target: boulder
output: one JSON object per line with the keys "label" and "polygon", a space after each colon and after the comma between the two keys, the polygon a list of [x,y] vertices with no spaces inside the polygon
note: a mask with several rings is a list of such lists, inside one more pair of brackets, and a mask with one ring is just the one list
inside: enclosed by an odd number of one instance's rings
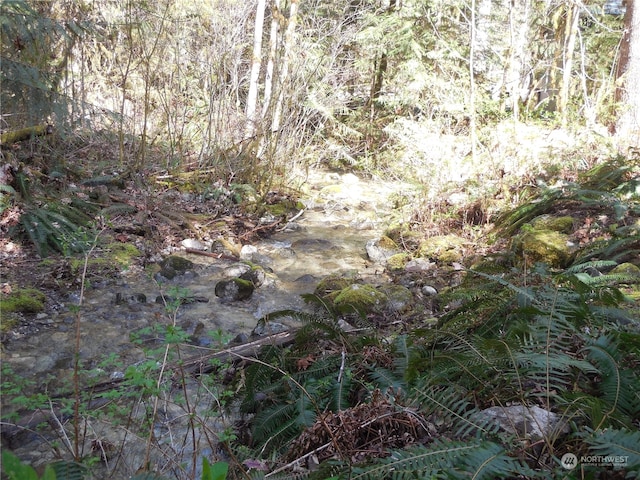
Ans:
{"label": "boulder", "polygon": [[382,292],[371,285],[352,284],[339,292],[333,300],[336,306],[352,306],[367,312],[379,311],[387,305],[387,296]]}
{"label": "boulder", "polygon": [[568,433],[568,426],[562,419],[562,417],[555,413],[537,406],[526,406],[518,404],[503,407],[499,406],[490,407],[477,413],[476,415],[479,421],[486,421],[492,423],[496,423],[505,431],[511,434],[534,441],[553,438],[560,433]]}
{"label": "boulder", "polygon": [[187,259],[176,255],[171,255],[162,260],[159,264],[160,268],[159,274],[163,277],[170,280],[177,276],[185,274],[185,273],[194,269],[195,265],[194,263]]}
{"label": "boulder", "polygon": [[529,264],[533,264],[539,262],[544,263],[553,268],[561,268],[566,267],[570,260],[572,254],[568,235],[554,230],[544,230],[532,229],[524,232],[514,239],[513,247],[516,254],[524,256]]}
{"label": "boulder", "polygon": [[215,286],[215,295],[220,298],[221,302],[228,303],[245,300],[251,297],[255,289],[254,285],[251,281],[237,277],[231,279],[219,281]]}
{"label": "boulder", "polygon": [[427,258],[438,262],[445,263],[460,262],[463,257],[463,248],[466,243],[465,239],[452,234],[447,235],[439,235],[428,238],[422,241],[418,250],[418,255],[423,258]]}

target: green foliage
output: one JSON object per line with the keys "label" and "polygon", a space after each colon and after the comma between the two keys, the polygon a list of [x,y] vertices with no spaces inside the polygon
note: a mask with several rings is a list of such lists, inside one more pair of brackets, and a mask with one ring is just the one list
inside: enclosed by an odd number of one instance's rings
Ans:
{"label": "green foliage", "polygon": [[436,439],[428,445],[414,447],[400,451],[394,452],[388,457],[376,464],[354,468],[349,478],[354,479],[377,479],[381,478],[394,479],[441,478],[446,474],[445,478],[476,478],[481,479],[510,478],[515,475],[534,475],[536,474],[521,461],[508,455],[502,446],[492,442],[477,440],[466,442],[460,442]]}
{"label": "green foliage", "polygon": [[211,465],[207,458],[203,456],[202,460],[203,464],[202,480],[225,480],[227,477],[228,469],[229,465],[225,462],[218,462]]}

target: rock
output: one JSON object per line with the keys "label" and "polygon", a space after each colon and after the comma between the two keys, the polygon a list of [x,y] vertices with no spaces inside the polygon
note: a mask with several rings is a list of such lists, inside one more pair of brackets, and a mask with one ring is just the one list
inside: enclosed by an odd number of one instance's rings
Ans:
{"label": "rock", "polygon": [[383,307],[387,305],[387,296],[382,292],[371,285],[352,284],[339,292],[333,300],[335,305],[340,306],[352,306],[358,309],[364,310],[366,312],[380,311]]}
{"label": "rock", "polygon": [[318,251],[322,251],[331,250],[337,247],[330,241],[325,239],[313,238],[305,238],[298,240],[294,241],[291,246],[294,250],[299,252]]}
{"label": "rock", "polygon": [[464,239],[453,234],[430,237],[422,241],[418,250],[418,256],[424,258],[432,259],[432,260],[444,263],[461,262],[463,255],[463,248],[466,243]]}
{"label": "rock", "polygon": [[130,305],[139,304],[143,304],[147,302],[146,294],[140,293],[126,294],[121,292],[117,292],[114,301],[115,305],[123,305],[127,304]]}
{"label": "rock", "polygon": [[571,257],[569,238],[566,234],[551,230],[534,230],[526,231],[514,239],[513,246],[515,253],[523,255],[527,259],[527,263],[533,264],[539,262],[544,263],[554,268],[560,268],[564,267],[568,264]]}
{"label": "rock", "polygon": [[251,297],[255,288],[254,284],[248,280],[237,277],[229,280],[222,280],[217,283],[215,287],[215,295],[220,298],[223,303],[227,303],[245,300]]}
{"label": "rock", "polygon": [[538,230],[549,230],[568,234],[573,231],[574,223],[573,217],[567,216],[556,217],[546,214],[535,218],[531,221],[531,225]]}
{"label": "rock", "polygon": [[259,287],[263,285],[267,277],[266,272],[261,267],[255,266],[245,272],[238,278],[249,281],[253,284],[254,287]]}
{"label": "rock", "polygon": [[394,313],[402,313],[412,308],[414,304],[414,299],[413,295],[409,289],[401,285],[388,284],[380,287],[380,291],[387,296],[385,309]]}
{"label": "rock", "polygon": [[640,280],[640,268],[634,264],[629,262],[618,265],[609,272],[611,274],[619,274],[631,276],[635,277],[639,277],[638,280]]}
{"label": "rock", "polygon": [[497,406],[488,408],[477,413],[477,419],[497,423],[505,431],[523,438],[529,439],[534,441],[538,440],[554,438],[560,433],[569,433],[568,425],[562,420],[561,416],[537,406],[528,407],[519,404],[503,407]]}
{"label": "rock", "polygon": [[401,253],[397,253],[388,258],[386,263],[386,267],[390,272],[397,273],[404,271],[407,263],[411,260],[411,255],[402,251]]}
{"label": "rock", "polygon": [[438,293],[437,289],[432,286],[428,285],[424,285],[421,289],[421,292],[426,296],[434,296],[438,294]]}
{"label": "rock", "polygon": [[159,264],[161,268],[159,274],[163,277],[170,280],[177,276],[185,274],[188,271],[192,271],[196,267],[194,263],[187,259],[176,255],[171,255],[162,260]]}
{"label": "rock", "polygon": [[253,330],[251,334],[252,337],[262,337],[288,331],[291,328],[281,323],[275,322],[260,322]]}
{"label": "rock", "polygon": [[355,279],[336,274],[334,275],[330,275],[325,277],[319,282],[314,291],[314,294],[321,297],[325,297],[330,294],[342,290],[355,283]]}
{"label": "rock", "polygon": [[373,263],[383,264],[387,262],[387,260],[399,251],[397,244],[388,237],[383,236],[378,239],[373,239],[368,241],[365,246],[368,257]]}
{"label": "rock", "polygon": [[246,263],[238,263],[224,269],[223,275],[228,278],[239,277],[247,272],[251,270],[251,266]]}
{"label": "rock", "polygon": [[254,257],[257,255],[258,251],[257,247],[256,247],[252,245],[243,245],[240,251],[240,253],[239,257],[241,260],[250,261],[254,260]]}
{"label": "rock", "polygon": [[408,261],[405,266],[405,271],[409,273],[418,272],[424,272],[433,269],[436,265],[435,263],[428,260],[424,258],[415,258]]}
{"label": "rock", "polygon": [[189,238],[181,241],[181,245],[185,248],[187,248],[197,250],[205,251],[207,248],[203,243],[196,239],[189,239]]}

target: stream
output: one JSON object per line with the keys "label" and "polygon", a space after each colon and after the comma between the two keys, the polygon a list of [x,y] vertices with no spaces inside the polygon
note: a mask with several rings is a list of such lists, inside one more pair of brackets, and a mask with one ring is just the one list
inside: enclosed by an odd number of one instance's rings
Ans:
{"label": "stream", "polygon": [[[245,259],[261,266],[269,272],[266,280],[248,300],[224,303],[214,295],[216,282],[237,275],[238,265],[232,261],[191,254],[179,249],[172,253],[187,258],[197,265],[193,270],[162,285],[143,272],[124,272],[114,283],[87,290],[77,312],[71,305],[79,304],[80,292],[69,292],[69,307],[37,316],[39,331],[4,344],[3,360],[24,380],[33,381],[41,392],[68,391],[74,363],[76,319],[80,317],[80,359],[84,369],[90,369],[103,380],[122,378],[127,367],[145,361],[145,350],[131,341],[131,333],[159,324],[169,325],[173,322],[191,336],[191,344],[183,350],[186,355],[209,348],[220,348],[217,339],[247,338],[264,314],[285,309],[304,310],[308,308],[299,295],[313,292],[319,280],[329,274],[353,275],[373,284],[388,282],[383,266],[375,264],[368,259],[365,247],[367,242],[378,237],[392,217],[403,213],[392,209],[392,196],[400,193],[412,195],[413,187],[395,182],[360,179],[352,174],[317,172],[310,177],[310,195],[300,200],[307,206],[301,215],[276,234],[255,244]],[[152,458],[165,478],[199,478],[199,467],[191,468],[189,459],[206,455],[214,460],[222,454],[216,451],[208,433],[214,436],[229,425],[229,419],[207,416],[206,428],[199,430],[197,441],[186,441],[188,424],[180,419],[184,417],[184,406],[165,397],[154,431],[156,442]],[[140,466],[146,440],[108,423],[88,418],[84,426],[86,450],[105,457],[105,478],[129,478]],[[23,431],[13,437],[9,447],[23,460],[35,467],[55,460],[54,452],[72,444],[62,433],[61,424],[71,419],[59,418],[60,424],[54,421],[50,432]],[[204,300],[179,307],[175,313],[169,312],[161,301],[177,288]],[[211,410],[211,395],[205,395],[195,381],[188,389],[199,412]],[[127,446],[120,449],[118,464],[109,463],[106,445]],[[153,334],[148,332],[140,337],[148,346],[154,342]],[[149,406],[141,402],[133,416],[142,415]],[[185,460],[177,466],[176,457]]]}

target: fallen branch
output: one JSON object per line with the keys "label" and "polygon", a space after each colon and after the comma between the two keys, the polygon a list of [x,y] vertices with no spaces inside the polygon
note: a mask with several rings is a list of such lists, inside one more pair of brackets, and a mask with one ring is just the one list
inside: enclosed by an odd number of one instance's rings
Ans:
{"label": "fallen branch", "polygon": [[9,145],[38,136],[42,136],[50,134],[53,132],[53,126],[44,124],[46,125],[40,125],[23,128],[22,129],[5,132],[0,135],[0,145],[4,146]]}
{"label": "fallen branch", "polygon": [[184,252],[188,253],[218,259],[222,259],[236,261],[240,259],[234,256],[221,253],[217,253],[209,252],[192,248],[186,248]]}

